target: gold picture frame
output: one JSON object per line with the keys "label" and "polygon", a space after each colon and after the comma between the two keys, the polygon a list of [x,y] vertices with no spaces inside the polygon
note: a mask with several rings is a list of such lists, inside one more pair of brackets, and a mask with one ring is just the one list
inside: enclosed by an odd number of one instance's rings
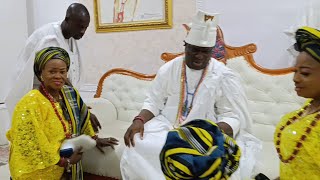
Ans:
{"label": "gold picture frame", "polygon": [[96,32],[100,33],[113,32],[130,31],[134,31],[156,29],[167,29],[172,28],[172,0],[94,0],[94,6],[95,24]]}

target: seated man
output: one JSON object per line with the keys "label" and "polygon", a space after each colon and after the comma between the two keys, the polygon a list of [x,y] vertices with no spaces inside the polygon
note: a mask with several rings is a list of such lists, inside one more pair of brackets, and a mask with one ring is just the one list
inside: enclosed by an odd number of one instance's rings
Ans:
{"label": "seated man", "polygon": [[[212,58],[212,51],[216,41],[216,16],[202,12],[198,12],[197,16],[194,18],[191,29],[185,40],[185,56],[177,58],[163,65],[159,70],[148,93],[142,109],[138,116],[135,117],[132,124],[128,129],[124,138],[126,146],[121,161],[120,166],[123,179],[151,180],[165,179],[160,167],[159,154],[166,140],[167,134],[172,129],[195,119],[209,119],[215,122],[219,127],[225,133],[232,137],[239,137],[241,128],[241,135],[243,130],[250,131],[251,123],[251,119],[248,112],[246,96],[240,82],[239,77],[223,64]],[[248,155],[254,155],[252,152]]]}

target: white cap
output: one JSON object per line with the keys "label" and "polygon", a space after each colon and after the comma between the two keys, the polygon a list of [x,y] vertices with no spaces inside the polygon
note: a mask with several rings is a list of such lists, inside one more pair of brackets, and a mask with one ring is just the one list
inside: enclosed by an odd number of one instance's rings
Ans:
{"label": "white cap", "polygon": [[216,42],[217,28],[218,17],[218,13],[207,13],[203,11],[198,11],[197,15],[193,18],[192,23],[188,26],[191,28],[185,40],[186,43],[197,46],[202,47],[212,47],[214,46]]}

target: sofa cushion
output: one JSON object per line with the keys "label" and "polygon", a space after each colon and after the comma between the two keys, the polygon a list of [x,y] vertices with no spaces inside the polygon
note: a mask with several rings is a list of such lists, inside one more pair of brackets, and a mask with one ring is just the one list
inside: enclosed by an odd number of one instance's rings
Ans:
{"label": "sofa cushion", "polygon": [[91,109],[90,112],[96,115],[96,116],[100,122],[101,126],[103,127],[107,126],[112,122],[117,119],[117,111],[114,105],[108,100],[104,98],[88,98],[84,100],[87,106],[92,108]]}
{"label": "sofa cushion", "polygon": [[96,148],[93,149],[84,153],[82,160],[83,164],[83,168],[85,172],[102,176],[113,177],[121,180],[120,167],[120,160],[125,146],[124,141],[124,135],[127,129],[131,124],[130,122],[126,122],[118,120],[115,120],[108,124],[109,125],[104,125],[102,129],[97,136],[106,138],[107,137],[113,137],[119,140],[119,145],[115,146],[114,150],[110,147],[104,148],[105,153],[103,154]]}
{"label": "sofa cushion", "polygon": [[293,76],[293,73],[278,75],[272,75],[261,72],[254,68],[241,56],[227,61],[227,66],[240,75],[248,100],[249,110],[251,114],[253,122],[252,130],[252,134],[262,140],[263,145],[262,150],[257,156],[257,164],[255,168],[255,174],[262,173],[266,175],[271,179],[273,179],[279,176],[279,160],[274,146],[273,139],[275,127],[283,115],[301,107],[305,99],[297,96],[294,88],[294,84],[292,80]]}
{"label": "sofa cushion", "polygon": [[109,100],[115,107],[117,111],[117,119],[123,121],[132,121],[135,116],[140,112],[141,108],[146,97],[147,90],[151,84],[151,81],[142,80],[138,78],[126,75],[120,74],[113,74],[104,80],[102,94],[101,92],[101,97]]}
{"label": "sofa cushion", "polygon": [[293,73],[281,75],[271,75],[265,74],[251,67],[251,65],[241,56],[227,61],[227,66],[232,69],[239,74],[242,79],[242,83],[246,92],[248,100],[249,110],[252,116],[253,122],[253,134],[257,137],[263,141],[273,142],[273,135],[275,127],[283,115],[299,108],[304,103],[305,99],[297,96],[294,88],[294,84],[292,80],[293,76]]}

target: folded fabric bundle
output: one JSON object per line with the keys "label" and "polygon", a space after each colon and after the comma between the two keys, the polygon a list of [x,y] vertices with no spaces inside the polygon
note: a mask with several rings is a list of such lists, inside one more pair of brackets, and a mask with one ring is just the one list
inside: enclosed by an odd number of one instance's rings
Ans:
{"label": "folded fabric bundle", "polygon": [[170,131],[168,134],[166,142],[160,154],[161,168],[167,180],[178,179],[191,179],[204,180],[213,178],[214,179],[218,179],[229,178],[231,174],[237,170],[239,163],[241,153],[239,147],[232,138],[222,132],[216,124],[209,120],[196,119],[180,127]]}

